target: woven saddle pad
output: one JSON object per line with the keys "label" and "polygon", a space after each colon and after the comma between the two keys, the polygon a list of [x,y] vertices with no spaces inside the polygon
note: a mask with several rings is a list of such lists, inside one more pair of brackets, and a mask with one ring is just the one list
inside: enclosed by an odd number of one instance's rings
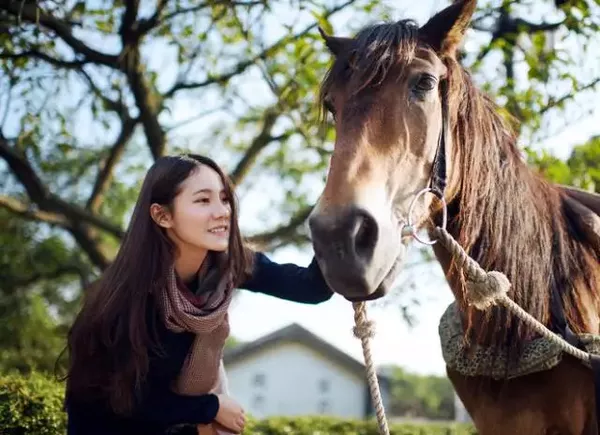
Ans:
{"label": "woven saddle pad", "polygon": [[[494,349],[493,353],[490,348],[472,344],[467,351],[463,339],[463,329],[457,304],[453,302],[448,307],[440,319],[439,330],[443,357],[447,366],[466,376],[489,376],[495,379],[508,379],[550,369],[558,364],[561,360],[563,352],[552,342],[543,337],[530,341],[523,346],[521,357],[516,364],[512,364],[507,368],[507,362],[508,354],[507,349]],[[578,334],[579,338],[584,345],[587,352],[600,355],[600,336],[592,334]]]}

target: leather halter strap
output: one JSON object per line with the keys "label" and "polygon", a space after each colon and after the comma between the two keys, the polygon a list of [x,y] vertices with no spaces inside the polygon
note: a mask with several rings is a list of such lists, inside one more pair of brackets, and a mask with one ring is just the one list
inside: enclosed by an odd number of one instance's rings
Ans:
{"label": "leather halter strap", "polygon": [[448,85],[445,79],[440,82],[441,103],[442,111],[442,128],[438,140],[438,144],[432,167],[432,173],[430,183],[430,187],[435,195],[439,198],[443,198],[445,194],[445,190],[447,185],[447,140],[449,133],[448,106],[447,89]]}

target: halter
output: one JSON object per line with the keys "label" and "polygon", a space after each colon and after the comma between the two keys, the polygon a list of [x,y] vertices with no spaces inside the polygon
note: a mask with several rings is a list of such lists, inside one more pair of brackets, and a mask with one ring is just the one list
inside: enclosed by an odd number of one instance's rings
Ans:
{"label": "halter", "polygon": [[449,133],[447,90],[448,85],[447,80],[442,80],[440,83],[440,87],[442,114],[442,128],[438,140],[438,144],[432,167],[432,172],[429,189],[441,200],[444,200],[445,191],[447,184],[446,144]]}

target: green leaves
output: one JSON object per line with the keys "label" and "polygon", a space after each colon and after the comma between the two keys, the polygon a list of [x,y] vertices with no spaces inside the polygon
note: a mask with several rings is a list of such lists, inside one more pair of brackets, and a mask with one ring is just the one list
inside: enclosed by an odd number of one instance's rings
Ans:
{"label": "green leaves", "polygon": [[476,49],[467,53],[465,65],[477,73],[479,83],[486,87],[500,105],[507,108],[519,121],[518,129],[524,142],[535,140],[546,124],[564,115],[581,116],[581,111],[569,111],[569,107],[581,109],[582,104],[576,100],[582,87],[591,88],[595,86],[587,86],[600,76],[600,71],[593,68],[589,60],[595,56],[591,43],[597,39],[600,20],[597,6],[585,1],[565,2],[560,10],[556,10],[553,0],[531,4],[521,0],[516,0],[503,5],[483,7],[475,18],[474,27],[482,38]]}
{"label": "green leaves", "polygon": [[574,186],[584,189],[594,191],[600,193],[600,136],[596,136],[585,143],[574,147],[572,152],[568,159],[564,161],[554,156],[547,152],[537,153],[528,150],[528,161],[532,165],[546,178],[556,183]]}

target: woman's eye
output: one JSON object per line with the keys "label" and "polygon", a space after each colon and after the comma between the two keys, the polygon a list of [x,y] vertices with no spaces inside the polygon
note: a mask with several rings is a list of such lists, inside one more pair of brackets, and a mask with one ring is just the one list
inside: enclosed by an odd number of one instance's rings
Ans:
{"label": "woman's eye", "polygon": [[205,204],[210,203],[210,199],[208,198],[199,198],[194,201],[196,203],[203,203]]}

